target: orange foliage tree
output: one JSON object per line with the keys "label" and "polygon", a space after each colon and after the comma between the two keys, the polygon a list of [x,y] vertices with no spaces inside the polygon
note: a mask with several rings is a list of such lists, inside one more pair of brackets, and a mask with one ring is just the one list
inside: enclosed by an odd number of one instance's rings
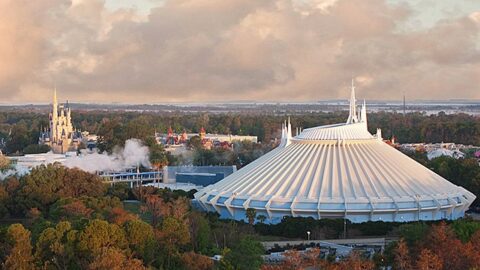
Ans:
{"label": "orange foliage tree", "polygon": [[26,229],[20,224],[14,224],[9,226],[7,233],[7,236],[12,244],[12,247],[9,254],[6,258],[4,265],[4,269],[15,269],[24,270],[35,269],[33,264],[32,247],[31,242],[30,231]]}
{"label": "orange foliage tree", "polygon": [[193,270],[205,270],[212,269],[213,267],[213,262],[209,257],[192,252],[187,252],[183,254],[182,255],[182,261],[186,269]]}
{"label": "orange foliage tree", "polygon": [[431,250],[434,254],[443,260],[443,269],[469,269],[470,267],[469,257],[466,253],[466,248],[464,244],[457,238],[455,234],[450,227],[447,226],[445,222],[441,222],[441,223],[437,225],[433,225],[423,244],[424,248]]}
{"label": "orange foliage tree", "polygon": [[114,248],[107,248],[102,251],[102,253],[95,257],[95,258],[89,265],[88,269],[93,270],[103,270],[107,269],[114,270],[122,270],[126,269],[133,270],[142,270],[147,269],[143,265],[142,261],[138,259],[132,258],[127,257],[121,250]]}
{"label": "orange foliage tree", "polygon": [[395,250],[395,256],[394,261],[396,269],[403,270],[409,270],[412,268],[411,265],[411,256],[410,258],[408,247],[406,243],[403,239],[400,239]]}
{"label": "orange foliage tree", "polygon": [[439,270],[443,269],[443,261],[438,256],[428,249],[422,249],[416,264],[418,270]]}

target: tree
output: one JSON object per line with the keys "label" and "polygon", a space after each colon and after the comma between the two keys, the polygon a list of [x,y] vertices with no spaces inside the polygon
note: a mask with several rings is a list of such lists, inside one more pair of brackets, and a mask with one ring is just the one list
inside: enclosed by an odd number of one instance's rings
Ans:
{"label": "tree", "polygon": [[150,125],[148,120],[146,116],[142,115],[129,121],[126,126],[122,134],[126,140],[133,138],[135,138],[141,140],[145,142],[147,138],[153,136],[154,132],[152,125]]}
{"label": "tree", "polygon": [[31,144],[24,148],[22,152],[25,154],[33,154],[46,153],[50,151],[50,147],[47,145],[35,144]]}
{"label": "tree", "polygon": [[31,233],[20,224],[14,224],[9,226],[7,233],[7,236],[12,246],[8,255],[5,262],[4,267],[7,270],[28,270],[35,269],[33,262],[32,250],[31,239],[30,237]]}
{"label": "tree", "polygon": [[468,244],[468,248],[469,254],[471,258],[472,265],[473,265],[478,268],[480,267],[480,230],[478,230],[471,238],[469,243]]}
{"label": "tree", "polygon": [[195,135],[190,138],[188,142],[189,147],[195,149],[203,149],[202,142],[199,136]]}
{"label": "tree", "polygon": [[150,164],[151,162],[153,168],[157,170],[160,169],[165,166],[168,165],[168,158],[167,153],[164,148],[163,145],[157,143],[154,137],[148,137],[145,142],[145,144],[149,147],[150,157]]}
{"label": "tree", "polygon": [[[348,256],[346,260],[340,262],[340,269],[345,270],[373,270],[374,268],[374,264],[372,261],[363,259],[361,258],[359,253],[354,251]],[[411,268],[407,268],[405,269],[411,270]],[[400,269],[402,268],[397,268]]]}
{"label": "tree", "polygon": [[143,212],[150,212],[152,218],[151,222],[154,227],[156,227],[160,221],[160,219],[165,212],[167,207],[166,204],[162,198],[158,195],[147,195],[145,201],[145,205],[141,207]]}
{"label": "tree", "polygon": [[288,269],[293,270],[300,269],[304,268],[302,255],[296,250],[294,249],[290,249],[292,250],[288,250],[284,253],[285,259],[285,260],[282,266],[282,269]]}
{"label": "tree", "polygon": [[130,189],[128,185],[128,183],[115,183],[115,184],[110,186],[107,191],[107,194],[113,197],[117,197],[118,198],[122,201],[127,200],[129,197],[129,193]]}
{"label": "tree", "polygon": [[102,181],[98,176],[83,171],[78,169],[70,169],[57,164],[50,164],[46,166],[42,165],[33,169],[30,174],[23,176],[20,180],[20,189],[15,199],[23,213],[32,208],[37,208],[43,213],[47,213],[50,206],[62,197],[77,197],[86,196],[99,197],[105,195],[105,186]]}
{"label": "tree", "polygon": [[229,256],[226,256],[231,253],[231,250],[227,248],[224,248],[222,251],[222,257],[219,262],[219,267],[217,267],[221,270],[235,270],[234,266],[232,264],[228,259]]}
{"label": "tree", "polygon": [[154,260],[156,245],[154,233],[152,226],[140,220],[132,220],[125,223],[124,227],[128,242],[131,249],[136,256],[141,259],[148,265]]}
{"label": "tree", "polygon": [[14,153],[18,153],[22,151],[26,146],[34,142],[33,138],[30,135],[29,128],[28,130],[27,125],[25,121],[20,121],[16,124],[15,124],[11,130],[11,133],[9,139],[7,140],[6,147],[7,153],[11,154]]}
{"label": "tree", "polygon": [[480,254],[480,230],[473,234],[473,235],[470,240],[470,241],[473,245],[474,249],[478,251]]}
{"label": "tree", "polygon": [[76,217],[83,218],[89,218],[90,216],[93,212],[93,210],[85,206],[83,202],[79,200],[76,200],[68,204],[64,205],[63,204],[63,208],[64,216]]}
{"label": "tree", "polygon": [[101,252],[90,264],[88,269],[93,270],[122,270],[126,269],[133,270],[142,270],[147,269],[143,265],[142,261],[137,259],[127,257],[120,249],[108,247]]}
{"label": "tree", "polygon": [[182,221],[184,221],[187,217],[188,212],[190,207],[189,200],[185,197],[179,197],[179,198],[171,200],[167,203],[166,213],[165,211],[164,214],[166,216],[170,216]]}
{"label": "tree", "polygon": [[10,168],[10,160],[2,154],[0,154],[0,170],[5,170]]}
{"label": "tree", "polygon": [[466,248],[459,239],[457,239],[453,230],[446,225],[445,222],[441,222],[441,223],[437,225],[433,225],[423,244],[423,246],[431,251],[443,260],[444,269],[469,269],[469,259],[466,253]]}
{"label": "tree", "polygon": [[60,196],[65,197],[76,197],[85,196],[96,197],[100,197],[104,195],[106,191],[106,186],[98,176],[94,174],[86,172],[77,168],[63,168],[62,186],[59,192]]}
{"label": "tree", "polygon": [[189,223],[191,239],[193,250],[201,254],[206,254],[210,245],[210,241],[211,229],[207,219],[201,214],[197,212],[192,212],[189,217]]}
{"label": "tree", "polygon": [[262,224],[264,223],[267,218],[265,215],[264,215],[261,214],[257,216],[257,220]]}
{"label": "tree", "polygon": [[472,220],[466,220],[460,219],[462,220],[457,220],[452,223],[451,227],[457,236],[461,241],[465,243],[469,241],[472,236],[473,235],[478,231],[480,230],[480,223]]}
{"label": "tree", "polygon": [[159,223],[161,218],[172,217],[183,222],[186,220],[189,209],[189,200],[185,197],[180,197],[176,199],[172,199],[167,197],[163,198],[159,195],[156,194],[146,195],[145,204],[142,211],[146,212],[150,212],[152,215],[152,224],[154,227]]}
{"label": "tree", "polygon": [[252,225],[253,225],[256,217],[256,210],[253,208],[250,208],[246,209],[246,216],[248,220],[248,223]]}
{"label": "tree", "polygon": [[441,259],[435,254],[428,249],[422,249],[416,264],[418,270],[439,270],[443,269],[443,263]]}
{"label": "tree", "polygon": [[4,217],[8,212],[8,210],[6,206],[8,201],[10,198],[5,187],[1,184],[0,185],[0,219]]}
{"label": "tree", "polygon": [[213,260],[206,256],[194,253],[195,252],[190,251],[182,254],[182,261],[185,268],[185,269],[192,270],[205,270],[212,269],[213,267]]}
{"label": "tree", "polygon": [[399,270],[407,270],[411,269],[411,262],[410,264],[411,259],[409,255],[408,247],[406,243],[403,239],[399,239],[401,240],[397,243],[397,246],[395,252],[395,258],[394,260],[395,264],[395,268]]}
{"label": "tree", "polygon": [[173,252],[177,250],[180,247],[189,243],[190,239],[189,231],[186,225],[181,221],[173,217],[168,216],[162,221],[161,230],[158,231],[158,235],[161,240],[161,242],[165,245],[167,249]]}
{"label": "tree", "polygon": [[94,257],[99,256],[105,248],[112,248],[125,249],[128,243],[125,236],[125,232],[119,226],[114,224],[110,224],[106,221],[96,219],[91,221],[90,221],[79,237],[79,242],[78,244],[79,250],[85,253]]}
{"label": "tree", "polygon": [[250,237],[244,237],[236,244],[232,248],[231,252],[226,254],[225,259],[227,261],[238,270],[250,270],[259,269],[263,262],[262,256],[264,253],[263,245],[259,242]]}
{"label": "tree", "polygon": [[66,269],[79,267],[78,256],[76,256],[76,247],[75,247],[78,235],[77,231],[72,229],[71,224],[66,221],[58,223],[54,228],[51,227],[46,229],[42,232],[37,240],[35,258],[40,262],[44,262],[43,265],[47,268],[51,263],[58,269]]}
{"label": "tree", "polygon": [[110,219],[109,217],[110,222],[114,223],[121,226],[122,225],[128,222],[140,221],[138,215],[132,213],[127,211],[120,207],[115,207],[111,210],[110,215]]}
{"label": "tree", "polygon": [[100,152],[107,152],[111,153],[115,146],[122,146],[125,142],[124,128],[119,118],[109,120],[104,120],[97,133],[98,139],[97,146]]}
{"label": "tree", "polygon": [[83,196],[78,198],[67,197],[58,199],[55,203],[50,206],[47,217],[53,220],[59,220],[67,218],[71,221],[77,221],[81,219],[93,217],[107,219],[114,222],[121,222],[130,219],[135,219],[136,217],[134,214],[128,213],[121,209],[122,205],[118,198],[106,196],[102,197],[95,197]]}
{"label": "tree", "polygon": [[166,269],[174,269],[178,268],[181,264],[180,250],[185,248],[190,241],[188,226],[183,222],[171,216],[166,216],[162,221],[161,227],[155,232],[159,245],[163,250],[159,252],[162,254],[163,267]]}
{"label": "tree", "polygon": [[310,266],[315,267],[319,264],[320,254],[321,253],[320,248],[315,248],[317,247],[313,248],[312,248],[305,252],[305,255],[304,253],[306,263]]}
{"label": "tree", "polygon": [[430,228],[428,225],[423,222],[415,222],[415,223],[400,225],[399,230],[400,235],[411,248],[415,243],[422,240],[425,236],[426,236],[428,231]]}

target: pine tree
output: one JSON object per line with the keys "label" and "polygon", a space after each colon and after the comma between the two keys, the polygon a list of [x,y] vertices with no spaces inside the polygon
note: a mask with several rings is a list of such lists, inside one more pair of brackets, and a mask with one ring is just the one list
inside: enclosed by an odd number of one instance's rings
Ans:
{"label": "pine tree", "polygon": [[441,259],[435,254],[428,249],[423,249],[420,254],[416,264],[418,270],[441,270],[443,267],[443,263]]}
{"label": "pine tree", "polygon": [[398,243],[396,248],[395,251],[395,257],[394,261],[395,265],[395,269],[402,270],[407,270],[412,269],[410,261],[410,259],[408,247],[406,243],[402,238]]}
{"label": "pine tree", "polygon": [[30,270],[35,269],[33,262],[32,249],[30,231],[26,229],[20,224],[12,224],[8,229],[7,236],[12,243],[12,247],[9,254],[6,259],[4,266],[4,269],[9,270]]}

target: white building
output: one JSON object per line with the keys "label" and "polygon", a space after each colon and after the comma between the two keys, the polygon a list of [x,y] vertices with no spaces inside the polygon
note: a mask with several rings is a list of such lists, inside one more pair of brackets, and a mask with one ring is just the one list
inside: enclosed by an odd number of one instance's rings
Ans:
{"label": "white building", "polygon": [[[213,141],[226,142],[231,143],[237,141],[249,141],[254,143],[258,143],[258,137],[256,136],[242,135],[220,134],[211,134],[207,133],[206,135],[205,133],[205,139],[208,139]],[[190,134],[189,133],[189,138],[194,135]]]}
{"label": "white building", "polygon": [[64,154],[57,154],[50,152],[46,153],[36,154],[29,154],[22,156],[16,156],[8,157],[15,166],[16,166],[17,170],[26,170],[28,171],[38,166],[43,165],[52,164],[57,162],[63,164],[69,157],[76,156],[76,152],[68,152]]}
{"label": "white building", "polygon": [[317,219],[328,218],[346,218],[354,222],[379,221],[403,221],[453,219],[461,218],[475,198],[471,192],[448,181],[382,141],[380,129],[375,136],[368,132],[366,106],[364,102],[361,112],[357,114],[354,88],[353,83],[350,101],[350,113],[346,123],[315,127],[303,130],[299,135],[292,137],[290,123],[286,123],[282,130],[283,134],[280,146],[236,172],[215,184],[208,186],[195,194],[195,198],[205,210],[218,212],[222,217],[246,221],[246,209],[255,208],[257,215],[265,215],[270,223],[279,223],[284,216],[312,217]]}
{"label": "white building", "polygon": [[428,152],[427,153],[427,157],[430,161],[431,160],[438,157],[445,156],[451,157],[457,159],[464,158],[466,154],[458,150],[451,150],[444,148],[439,148]]}

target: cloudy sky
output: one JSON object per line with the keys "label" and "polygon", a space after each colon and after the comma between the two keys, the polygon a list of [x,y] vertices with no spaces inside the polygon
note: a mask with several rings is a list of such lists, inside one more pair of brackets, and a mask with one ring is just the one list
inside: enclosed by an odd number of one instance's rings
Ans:
{"label": "cloudy sky", "polygon": [[359,97],[370,99],[401,99],[404,92],[408,99],[480,99],[480,1],[474,0],[207,0],[0,0],[0,103],[49,102],[55,84],[61,98],[77,102],[111,103],[205,102],[251,100],[260,101],[308,101],[348,97],[348,86],[352,77],[356,80]]}

